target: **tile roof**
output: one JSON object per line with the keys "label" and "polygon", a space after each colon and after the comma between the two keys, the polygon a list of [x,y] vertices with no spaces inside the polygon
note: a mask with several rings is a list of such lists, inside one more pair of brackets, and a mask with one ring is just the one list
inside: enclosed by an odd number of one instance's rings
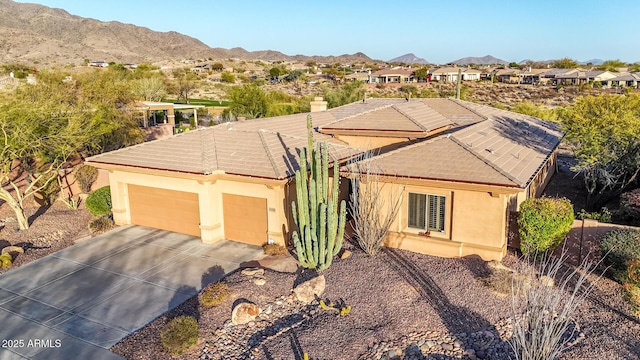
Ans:
{"label": "tile roof", "polygon": [[[425,134],[437,129],[449,129],[447,133],[380,156],[385,172],[400,175],[525,187],[558,144],[563,135],[556,125],[536,118],[459,100],[437,98],[412,100],[380,98],[357,102],[322,112],[311,113],[315,129],[314,139],[329,143],[330,157],[335,160],[344,160],[360,154],[361,150],[355,149],[329,135],[322,133],[323,129],[370,129],[421,132]],[[275,179],[287,179],[298,169],[298,152],[307,145],[306,113],[285,116],[228,123],[185,133],[166,139],[158,140],[90,157],[88,161],[97,165],[107,164],[199,174],[210,174],[216,171],[234,174]]]}
{"label": "tile roof", "polygon": [[396,131],[426,133],[444,127],[454,125],[455,123],[423,102],[419,101],[406,101],[406,100],[375,110],[344,118],[320,127],[320,132],[337,129],[344,130],[356,130]]}
{"label": "tile roof", "polygon": [[[253,130],[245,130],[223,125],[214,127],[201,129],[177,135],[171,138],[154,141],[91,157],[87,161],[98,164],[107,164],[199,174],[210,174],[215,171],[224,171],[224,173],[276,179],[283,179],[293,176],[299,167],[298,160],[299,151],[308,144],[305,131],[305,137],[291,136],[263,129]],[[329,143],[329,160],[340,160],[357,155],[360,151],[334,141]]]}
{"label": "tile roof", "polygon": [[[533,179],[539,170],[558,145],[563,135],[556,124],[532,117],[459,100],[447,100],[466,109],[483,120],[464,127],[460,127],[447,134],[375,157],[376,164],[380,166],[381,173],[392,176],[425,178],[460,182],[481,183],[525,188]],[[354,166],[343,168],[354,172]],[[446,163],[441,162],[446,158]]]}
{"label": "tile roof", "polygon": [[[391,176],[461,182],[490,184],[513,187],[517,185],[487,164],[481,161],[475,155],[446,136],[441,136],[435,139],[427,140],[384,154],[376,156],[363,162],[373,161],[379,174]],[[357,172],[357,164],[350,164],[342,168],[343,171]]]}

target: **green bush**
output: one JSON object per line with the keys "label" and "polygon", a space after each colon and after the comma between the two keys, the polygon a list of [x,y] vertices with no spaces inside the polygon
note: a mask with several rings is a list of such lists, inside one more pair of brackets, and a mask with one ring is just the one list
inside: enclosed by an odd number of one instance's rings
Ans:
{"label": "green bush", "polygon": [[588,219],[595,220],[599,222],[607,223],[611,223],[612,218],[612,214],[607,207],[603,207],[600,212],[588,212],[583,208],[578,214],[578,218],[582,220]]}
{"label": "green bush", "polygon": [[200,301],[203,306],[209,307],[213,307],[218,305],[222,303],[229,295],[229,289],[226,283],[218,282],[208,285],[202,292],[200,296]]}
{"label": "green bush", "polygon": [[182,354],[182,352],[189,349],[189,348],[197,343],[199,334],[197,321],[194,317],[188,316],[178,316],[167,323],[161,331],[161,341],[164,348],[169,352],[175,354]]}
{"label": "green bush", "polygon": [[640,260],[640,231],[631,229],[622,229],[620,230],[615,230],[606,234],[601,243],[601,248],[604,257],[603,264],[610,266],[612,275],[614,279],[620,282],[624,282],[626,277],[627,267],[629,263],[635,260]]}
{"label": "green bush", "polygon": [[521,244],[521,250],[524,254],[545,252],[553,249],[561,243],[571,228],[574,220],[574,212],[571,202],[566,198],[559,199],[543,197],[545,198],[531,198],[524,201],[521,205],[518,217],[519,232]]}
{"label": "green bush", "polygon": [[105,232],[109,230],[114,227],[114,222],[110,214],[106,214],[91,220],[88,226],[91,234],[95,234]]}
{"label": "green bush", "polygon": [[88,165],[83,164],[78,167],[75,173],[75,178],[78,183],[80,188],[83,193],[87,193],[91,192],[91,188],[93,184],[96,180],[98,176],[98,171],[95,167]]}
{"label": "green bush", "polygon": [[110,186],[106,186],[96,190],[89,195],[85,201],[85,205],[92,215],[97,216],[106,215],[111,213],[111,209],[112,205],[111,199]]}

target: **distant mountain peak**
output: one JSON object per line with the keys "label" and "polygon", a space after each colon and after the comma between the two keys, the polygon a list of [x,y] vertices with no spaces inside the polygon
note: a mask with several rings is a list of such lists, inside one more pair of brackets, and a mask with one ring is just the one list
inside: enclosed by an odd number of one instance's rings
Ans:
{"label": "distant mountain peak", "polygon": [[408,53],[408,54],[403,55],[390,60],[388,62],[392,63],[396,62],[408,64],[428,64],[429,62],[423,58],[418,57],[412,53]]}
{"label": "distant mountain peak", "polygon": [[491,55],[487,55],[482,57],[467,57],[456,60],[451,62],[452,64],[461,65],[469,65],[473,64],[480,65],[495,65],[493,64],[508,65],[509,62],[495,57]]}

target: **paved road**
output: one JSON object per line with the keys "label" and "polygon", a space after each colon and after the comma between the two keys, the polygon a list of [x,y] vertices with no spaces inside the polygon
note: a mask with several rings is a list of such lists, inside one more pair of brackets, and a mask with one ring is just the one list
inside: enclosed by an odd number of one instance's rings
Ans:
{"label": "paved road", "polygon": [[113,345],[195,294],[204,287],[238,268],[240,263],[262,257],[262,248],[230,241],[222,241],[212,245],[202,244],[200,238],[137,226],[125,226],[50,255],[6,273],[0,276],[0,360],[27,359],[65,360],[80,359],[107,360],[123,359],[107,350]]}

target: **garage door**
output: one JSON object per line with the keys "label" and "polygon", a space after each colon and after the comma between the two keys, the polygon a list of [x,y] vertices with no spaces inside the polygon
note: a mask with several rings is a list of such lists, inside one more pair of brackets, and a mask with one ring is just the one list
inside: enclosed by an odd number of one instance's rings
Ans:
{"label": "garage door", "polygon": [[267,220],[267,199],[229,194],[223,194],[224,229],[226,239],[248,243],[260,246],[267,242],[268,237],[267,234],[268,229]]}
{"label": "garage door", "polygon": [[201,237],[199,225],[200,220],[199,209],[198,195],[193,193],[141,186],[128,184],[128,191],[129,201],[131,216],[131,221],[133,224],[146,226]]}

